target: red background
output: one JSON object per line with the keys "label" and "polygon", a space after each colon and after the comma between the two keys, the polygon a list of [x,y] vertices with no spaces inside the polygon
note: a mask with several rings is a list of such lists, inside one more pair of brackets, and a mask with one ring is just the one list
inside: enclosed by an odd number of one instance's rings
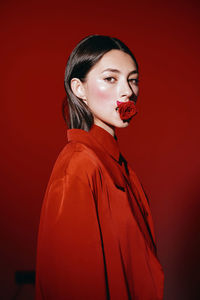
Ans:
{"label": "red background", "polygon": [[[149,196],[155,224],[159,256],[165,272],[165,300],[196,299],[200,293],[199,258],[200,251],[199,184],[199,115],[200,103],[199,99],[200,41],[199,1],[133,1],[124,1],[116,2],[103,0],[99,2],[89,1],[40,1],[12,1],[0,0],[1,62],[0,88],[1,100],[1,153],[0,157],[1,171],[1,216],[0,223],[1,241],[0,253],[2,262],[0,272],[1,289],[0,299],[11,299],[17,288],[14,282],[14,271],[19,270],[34,269],[35,265],[37,234],[41,205],[47,183],[54,162],[59,152],[66,143],[66,129],[61,114],[61,102],[65,94],[63,82],[66,60],[76,43],[86,35],[97,33],[115,36],[123,40],[133,51],[139,63],[140,69],[140,93],[138,103],[139,112],[127,129],[118,130],[119,142],[123,153],[136,172]],[[17,299],[32,299],[34,288],[26,286]]]}

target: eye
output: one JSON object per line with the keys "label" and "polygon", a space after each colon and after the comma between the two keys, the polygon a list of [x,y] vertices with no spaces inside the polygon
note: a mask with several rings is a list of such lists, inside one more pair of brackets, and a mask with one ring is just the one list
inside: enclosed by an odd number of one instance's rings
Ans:
{"label": "eye", "polygon": [[116,80],[116,78],[112,77],[107,77],[103,80],[110,82],[110,83],[114,83]]}
{"label": "eye", "polygon": [[138,85],[139,81],[139,79],[131,78],[133,79],[128,79],[128,82],[132,83],[136,85]]}

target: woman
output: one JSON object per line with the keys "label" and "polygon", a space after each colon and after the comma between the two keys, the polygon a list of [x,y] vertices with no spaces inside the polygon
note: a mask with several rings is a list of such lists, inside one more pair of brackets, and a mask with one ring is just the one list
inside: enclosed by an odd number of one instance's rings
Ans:
{"label": "woman", "polygon": [[163,298],[163,271],[156,255],[156,247],[151,214],[145,194],[134,172],[120,153],[114,129],[127,127],[131,119],[137,113],[135,106],[138,94],[138,65],[135,58],[129,49],[119,39],[98,35],[92,35],[82,40],[74,49],[68,60],[65,76],[65,85],[68,103],[64,101],[63,112],[69,128],[67,132],[68,142],[60,154],[55,164],[47,189],[42,210],[39,230],[36,275],[36,299],[61,300],[76,300],[80,299],[91,300],[126,300],[130,299],[145,300],[155,300]]}

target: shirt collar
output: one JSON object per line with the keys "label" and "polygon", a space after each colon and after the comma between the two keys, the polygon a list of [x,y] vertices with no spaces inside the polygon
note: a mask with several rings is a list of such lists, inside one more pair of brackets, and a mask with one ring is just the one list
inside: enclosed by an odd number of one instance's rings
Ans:
{"label": "shirt collar", "polygon": [[81,129],[68,129],[67,134],[68,141],[76,141],[81,142],[89,146],[95,146],[99,148],[103,148],[104,150],[105,151],[117,161],[119,162],[120,154],[119,148],[116,135],[115,137],[114,137],[104,129],[100,127],[95,124],[93,124],[89,132],[85,131]]}

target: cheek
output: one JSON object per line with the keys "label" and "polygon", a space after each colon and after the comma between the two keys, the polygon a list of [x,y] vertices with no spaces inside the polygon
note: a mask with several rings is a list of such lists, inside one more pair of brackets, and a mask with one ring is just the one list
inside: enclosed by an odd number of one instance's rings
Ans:
{"label": "cheek", "polygon": [[101,101],[101,103],[105,101],[109,101],[109,100],[113,99],[113,92],[109,87],[105,86],[105,83],[95,82],[91,85],[90,92],[90,96],[93,100],[100,101]]}
{"label": "cheek", "polygon": [[134,90],[133,88],[133,90],[136,95],[137,96],[139,92],[139,87],[137,85]]}

